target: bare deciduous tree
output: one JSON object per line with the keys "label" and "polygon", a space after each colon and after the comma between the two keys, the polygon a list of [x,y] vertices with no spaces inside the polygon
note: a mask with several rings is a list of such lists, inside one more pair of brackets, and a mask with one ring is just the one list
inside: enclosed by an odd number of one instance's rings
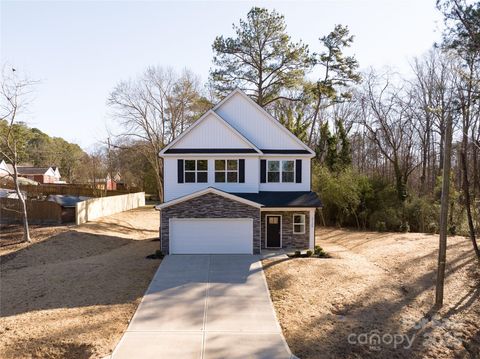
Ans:
{"label": "bare deciduous tree", "polygon": [[2,72],[2,76],[0,82],[0,120],[5,121],[7,125],[5,131],[1,133],[1,139],[0,152],[5,159],[12,165],[13,173],[10,173],[14,184],[16,193],[20,202],[22,211],[24,234],[23,239],[27,242],[31,242],[28,221],[28,217],[25,199],[21,190],[17,166],[20,160],[19,154],[22,144],[21,134],[17,126],[19,114],[27,107],[34,82],[26,78],[21,78],[13,68],[9,69],[5,66]]}
{"label": "bare deciduous tree", "polygon": [[108,99],[108,103],[114,111],[113,116],[123,129],[119,136],[125,138],[136,139],[137,147],[149,162],[155,173],[159,198],[163,201],[163,163],[158,154],[162,148],[177,136],[203,113],[211,104],[201,96],[198,78],[188,71],[184,71],[181,75],[176,74],[173,70],[156,67],[149,67],[141,76],[134,80],[120,82],[115,88]]}
{"label": "bare deciduous tree", "polygon": [[404,203],[407,195],[407,180],[419,163],[418,159],[415,155],[416,140],[413,119],[409,106],[402,97],[402,89],[394,86],[390,81],[388,75],[382,78],[371,72],[365,82],[365,91],[360,101],[362,112],[360,121],[366,130],[369,137],[377,146],[381,154],[392,166],[398,198]]}

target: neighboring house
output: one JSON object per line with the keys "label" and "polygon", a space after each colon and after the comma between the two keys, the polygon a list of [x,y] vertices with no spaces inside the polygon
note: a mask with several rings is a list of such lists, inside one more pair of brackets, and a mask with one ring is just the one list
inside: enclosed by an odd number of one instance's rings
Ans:
{"label": "neighboring house", "polygon": [[17,170],[20,177],[28,178],[42,184],[51,184],[55,183],[60,180],[60,178],[53,169],[52,167],[41,167],[21,166],[17,166]]}
{"label": "neighboring house", "polygon": [[204,115],[160,152],[164,162],[164,185],[165,203],[159,205],[161,223],[160,228],[161,248],[164,253],[176,254],[225,253],[258,253],[267,248],[314,248],[315,209],[322,206],[317,195],[311,191],[311,159],[314,155],[313,151],[240,90],[235,90],[211,110]]}
{"label": "neighboring house", "polygon": [[[39,183],[56,183],[60,181],[61,176],[58,167],[37,167],[31,166],[17,165],[18,176],[29,179],[35,181]],[[11,164],[7,164],[3,159],[0,163],[0,177],[5,177],[13,175],[13,167]]]}
{"label": "neighboring house", "polygon": [[0,178],[12,176],[10,175],[13,174],[13,166],[10,164],[8,164],[4,161],[6,160],[1,160],[0,163]]}
{"label": "neighboring house", "polygon": [[54,182],[56,183],[60,183],[65,184],[66,182],[61,180],[60,181],[61,177],[59,170],[59,167],[55,166],[53,166],[51,167],[55,174],[56,181]]}
{"label": "neighboring house", "polygon": [[[96,189],[105,190],[117,190],[117,182],[120,182],[120,176],[118,173],[114,176],[113,180],[109,174],[104,178],[99,178],[95,179],[95,183],[94,184]],[[88,183],[92,183],[91,179]]]}

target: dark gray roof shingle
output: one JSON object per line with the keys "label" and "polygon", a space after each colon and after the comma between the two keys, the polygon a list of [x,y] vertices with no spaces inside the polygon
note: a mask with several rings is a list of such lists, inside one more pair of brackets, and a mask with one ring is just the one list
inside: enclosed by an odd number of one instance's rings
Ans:
{"label": "dark gray roof shingle", "polygon": [[266,207],[305,207],[312,208],[323,207],[323,205],[316,193],[311,191],[291,191],[283,192],[265,191],[261,191],[258,193],[231,193],[234,195],[263,205]]}

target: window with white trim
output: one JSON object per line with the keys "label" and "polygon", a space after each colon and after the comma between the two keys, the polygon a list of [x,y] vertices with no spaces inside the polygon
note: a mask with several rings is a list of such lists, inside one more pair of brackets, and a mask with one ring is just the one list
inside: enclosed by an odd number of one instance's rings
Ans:
{"label": "window with white trim", "polygon": [[293,183],[295,180],[295,160],[267,160],[267,182],[272,183]]}
{"label": "window with white trim", "polygon": [[184,173],[185,183],[204,183],[208,182],[208,160],[185,160]]}
{"label": "window with white trim", "polygon": [[238,183],[239,177],[238,168],[239,170],[238,160],[232,160],[215,160],[215,182],[218,183],[226,182],[229,183]]}
{"label": "window with white trim", "polygon": [[293,233],[296,234],[303,234],[305,233],[306,219],[306,215],[302,214],[294,214],[293,217]]}

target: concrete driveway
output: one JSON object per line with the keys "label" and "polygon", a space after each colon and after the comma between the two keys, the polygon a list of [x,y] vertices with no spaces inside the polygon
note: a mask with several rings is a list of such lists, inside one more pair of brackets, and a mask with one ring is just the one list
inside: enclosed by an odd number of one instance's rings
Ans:
{"label": "concrete driveway", "polygon": [[245,255],[173,255],[165,257],[153,279],[127,330],[112,355],[113,359],[132,358],[209,358],[292,358],[291,353],[283,336],[272,305],[259,256]]}

